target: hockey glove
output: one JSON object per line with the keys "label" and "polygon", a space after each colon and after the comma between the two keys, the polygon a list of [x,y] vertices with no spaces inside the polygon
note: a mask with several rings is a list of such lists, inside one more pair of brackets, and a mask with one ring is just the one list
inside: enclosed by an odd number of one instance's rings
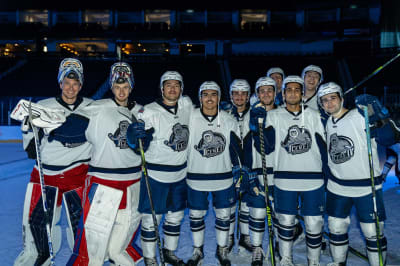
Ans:
{"label": "hockey glove", "polygon": [[378,98],[374,96],[366,94],[361,95],[357,96],[355,102],[358,110],[362,116],[364,116],[364,112],[363,107],[367,105],[368,109],[369,121],[370,125],[378,127],[381,121],[382,121],[389,118],[390,117],[388,109],[385,107],[380,103]]}
{"label": "hockey glove", "polygon": [[267,113],[265,109],[257,101],[252,107],[250,111],[250,117],[249,126],[251,131],[257,133],[258,133],[259,127],[259,118],[261,118],[263,122],[263,128],[265,128],[265,124]]}
{"label": "hockey glove", "polygon": [[252,171],[246,167],[243,167],[242,172],[243,170],[243,177],[242,175],[243,180],[242,181],[244,188],[249,193],[254,196],[258,196],[259,194],[259,182],[257,172],[253,171]]}
{"label": "hockey glove", "polygon": [[139,139],[143,139],[146,137],[145,124],[144,122],[135,122],[131,124],[130,124],[127,131],[127,141],[129,146],[134,150],[138,148],[139,146]]}

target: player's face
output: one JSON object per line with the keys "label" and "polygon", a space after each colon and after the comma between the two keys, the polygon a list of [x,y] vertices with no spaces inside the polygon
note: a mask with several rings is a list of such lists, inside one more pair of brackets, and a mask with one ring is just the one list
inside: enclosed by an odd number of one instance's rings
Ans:
{"label": "player's face", "polygon": [[169,102],[175,102],[179,99],[181,91],[181,86],[179,81],[175,80],[168,80],[164,82],[163,87],[163,97]]}
{"label": "player's face", "polygon": [[300,104],[300,103],[302,99],[302,89],[300,84],[291,82],[287,84],[285,90],[284,88],[284,93],[286,104],[293,105],[295,105]]}
{"label": "player's face", "polygon": [[244,107],[246,105],[249,96],[247,91],[232,91],[232,100],[235,106],[240,107]]}
{"label": "player's face", "polygon": [[281,74],[277,73],[273,73],[269,76],[276,82],[276,86],[279,92],[280,88],[281,90],[283,78]]}
{"label": "player's face", "polygon": [[67,103],[72,104],[76,101],[78,94],[82,86],[81,85],[79,81],[80,80],[71,79],[67,77],[65,77],[63,81],[60,85],[60,86],[62,90],[62,94],[61,96],[63,100]]}
{"label": "player's face", "polygon": [[260,100],[260,102],[264,105],[271,105],[274,103],[275,91],[273,86],[267,85],[269,86],[262,86],[258,88],[258,96]]}
{"label": "player's face", "polygon": [[214,90],[203,90],[201,94],[201,98],[202,108],[211,111],[217,111],[218,100],[218,92]]}
{"label": "player's face", "polygon": [[114,97],[117,103],[123,106],[126,106],[127,104],[129,95],[131,91],[131,88],[128,82],[125,82],[120,84],[116,83],[113,84],[112,91],[114,95]]}
{"label": "player's face", "polygon": [[311,91],[315,91],[318,85],[320,79],[320,75],[318,72],[314,71],[308,71],[305,73],[304,80],[305,86],[307,90]]}
{"label": "player's face", "polygon": [[338,93],[329,93],[331,94],[327,94],[321,97],[321,100],[323,108],[327,113],[331,114],[335,114],[339,112],[341,108],[341,101],[342,101]]}

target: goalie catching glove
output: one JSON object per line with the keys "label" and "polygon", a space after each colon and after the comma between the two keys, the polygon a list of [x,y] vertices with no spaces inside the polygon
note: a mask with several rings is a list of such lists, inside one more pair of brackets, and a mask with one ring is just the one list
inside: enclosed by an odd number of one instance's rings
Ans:
{"label": "goalie catching glove", "polygon": [[35,103],[22,99],[18,103],[11,113],[10,117],[15,120],[22,121],[22,130],[26,131],[30,128],[26,125],[28,125],[29,117],[29,109],[31,109],[32,117],[30,122],[35,126],[44,130],[45,134],[49,134],[53,130],[57,128],[63,124],[66,120],[66,116],[64,110],[58,109],[51,109]]}

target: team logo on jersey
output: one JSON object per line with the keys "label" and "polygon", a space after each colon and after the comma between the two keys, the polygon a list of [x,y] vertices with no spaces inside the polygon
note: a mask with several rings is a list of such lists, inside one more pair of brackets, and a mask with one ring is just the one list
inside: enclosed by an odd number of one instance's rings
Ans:
{"label": "team logo on jersey", "polygon": [[335,133],[330,136],[329,153],[331,159],[333,163],[338,164],[343,163],[351,159],[354,155],[354,146],[353,141],[349,138],[345,136],[339,136]]}
{"label": "team logo on jersey", "polygon": [[169,139],[169,141],[165,140],[164,143],[166,145],[173,149],[175,151],[183,151],[187,148],[189,136],[189,130],[187,126],[185,125],[181,125],[180,123],[176,123],[173,127],[172,129],[172,133]]}
{"label": "team logo on jersey", "polygon": [[194,148],[198,151],[199,151],[202,156],[208,158],[216,156],[224,152],[226,144],[226,142],[225,138],[222,134],[208,130],[204,132],[203,131],[202,138],[198,144],[199,145],[194,145]]}
{"label": "team logo on jersey", "polygon": [[126,120],[124,120],[119,123],[119,127],[115,132],[114,134],[110,133],[109,132],[108,136],[115,144],[117,148],[118,147],[121,149],[125,149],[129,147],[127,143],[127,131],[129,124],[130,123]]}
{"label": "team logo on jersey", "polygon": [[307,152],[311,149],[312,141],[310,132],[306,129],[305,128],[301,128],[297,125],[293,125],[288,129],[288,133],[285,139],[281,142],[281,146],[290,154],[295,155]]}

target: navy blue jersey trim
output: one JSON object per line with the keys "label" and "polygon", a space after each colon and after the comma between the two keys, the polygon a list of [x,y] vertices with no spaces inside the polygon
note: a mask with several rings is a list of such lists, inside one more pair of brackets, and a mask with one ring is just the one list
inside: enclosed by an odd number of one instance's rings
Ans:
{"label": "navy blue jersey trim", "polygon": [[323,180],[323,176],[322,172],[299,172],[279,171],[275,171],[274,174],[274,178],[283,179],[314,179],[312,180],[319,179]]}
{"label": "navy blue jersey trim", "polygon": [[[261,168],[255,168],[252,170],[257,172],[257,175],[263,175],[263,169]],[[273,174],[274,172],[273,173],[273,168],[271,167],[267,167],[267,174]]]}
{"label": "navy blue jersey trim", "polygon": [[202,180],[200,181],[209,180],[222,180],[232,178],[232,172],[226,172],[224,173],[218,173],[214,174],[210,173],[211,174],[190,173],[187,173],[187,179],[194,180]]}
{"label": "navy blue jersey trim", "polygon": [[[338,184],[344,186],[351,186],[362,187],[371,186],[371,180],[370,178],[366,179],[345,180],[339,179],[332,175],[329,175],[329,179]],[[380,176],[374,177],[374,184],[375,186],[379,185],[383,183],[383,179],[381,175]]]}
{"label": "navy blue jersey trim", "polygon": [[120,174],[131,174],[136,173],[141,171],[141,166],[137,166],[128,168],[105,168],[90,166],[89,164],[89,168],[88,172],[97,172],[101,173]]}
{"label": "navy blue jersey trim", "polygon": [[185,169],[187,166],[187,162],[181,165],[165,165],[148,163],[147,161],[147,168],[150,170],[160,171],[169,172],[176,172]]}
{"label": "navy blue jersey trim", "polygon": [[[89,162],[90,160],[90,158],[86,159],[84,159],[72,162],[71,164],[63,166],[52,165],[42,164],[42,167],[47,170],[56,171],[64,170],[65,169],[75,164]],[[37,163],[36,164],[37,166]]]}

